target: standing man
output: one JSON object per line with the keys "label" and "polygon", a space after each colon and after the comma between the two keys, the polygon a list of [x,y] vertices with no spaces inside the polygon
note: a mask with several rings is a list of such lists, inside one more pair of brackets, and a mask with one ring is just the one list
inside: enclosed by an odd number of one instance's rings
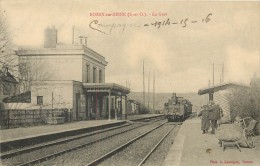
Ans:
{"label": "standing man", "polygon": [[212,128],[211,134],[215,134],[215,130],[217,127],[217,120],[221,119],[220,118],[220,110],[221,110],[219,106],[217,105],[215,105],[214,101],[212,101],[210,102],[209,111],[209,119],[211,124],[211,128]]}
{"label": "standing man", "polygon": [[208,118],[209,112],[206,105],[205,105],[201,108],[203,109],[199,112],[198,116],[201,116],[201,130],[203,131],[202,135],[203,134],[207,133],[210,125],[210,122]]}

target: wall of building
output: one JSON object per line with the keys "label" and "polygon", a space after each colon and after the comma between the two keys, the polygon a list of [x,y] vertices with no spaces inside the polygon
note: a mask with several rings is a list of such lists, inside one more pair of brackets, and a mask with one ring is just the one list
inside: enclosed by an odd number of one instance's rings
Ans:
{"label": "wall of building", "polygon": [[71,119],[74,120],[85,120],[86,118],[86,107],[85,105],[86,101],[84,91],[81,82],[73,81],[45,81],[42,83],[38,83],[40,84],[35,83],[32,87],[32,92],[31,101],[32,105],[36,105],[40,106],[37,103],[37,96],[41,96],[43,97],[43,101],[42,108],[67,108],[71,110]]}
{"label": "wall of building", "polygon": [[73,112],[72,117],[73,115],[73,120],[85,120],[87,116],[86,113],[86,97],[83,88],[82,84],[79,82],[73,81],[73,97],[72,95],[73,103]]}
{"label": "wall of building", "polygon": [[[105,83],[105,66],[91,59],[84,56],[83,55],[82,72],[82,79],[83,81],[81,82],[87,83]],[[96,73],[95,71],[96,77],[96,81],[93,80],[93,76],[94,72],[93,74],[94,66],[96,69]],[[100,77],[99,73],[100,69],[102,71]],[[100,82],[99,78],[101,77],[101,82]]]}
{"label": "wall of building", "polygon": [[[85,120],[86,118],[86,101],[84,92],[83,87],[81,83],[76,81],[42,81],[40,82],[34,82],[34,83],[31,88],[31,103],[5,103],[4,107],[7,109],[41,109],[39,108],[46,109],[61,109],[65,108],[70,110],[71,114],[71,120]],[[39,103],[39,98],[42,98],[42,103]]]}
{"label": "wall of building", "polygon": [[[31,89],[31,105],[36,106],[48,109],[54,108],[52,109],[59,108],[69,108],[69,109],[73,108],[73,82],[71,81],[45,81],[41,82],[38,82],[34,83]],[[37,103],[37,96],[42,96],[43,100],[42,104]]]}
{"label": "wall of building", "polygon": [[22,69],[21,75],[25,78],[28,74],[28,70],[30,70],[30,75],[31,79],[38,80],[73,80],[82,82],[82,55],[45,55],[31,56],[27,55],[29,56],[20,56],[19,58],[19,62]]}
{"label": "wall of building", "polygon": [[229,117],[230,117],[230,105],[228,101],[228,97],[227,99],[229,92],[230,94],[230,90],[228,88],[227,90],[219,91],[214,93],[214,100],[215,104],[217,104],[221,107],[223,111],[223,115]]}

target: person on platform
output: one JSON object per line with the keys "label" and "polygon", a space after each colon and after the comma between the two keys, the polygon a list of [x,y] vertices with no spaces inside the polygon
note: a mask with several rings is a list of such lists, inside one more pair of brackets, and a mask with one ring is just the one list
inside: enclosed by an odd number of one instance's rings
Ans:
{"label": "person on platform", "polygon": [[208,118],[209,112],[206,105],[204,105],[198,115],[200,117],[201,115],[201,130],[203,131],[202,135],[203,134],[207,133],[210,126],[210,122]]}
{"label": "person on platform", "polygon": [[215,129],[217,129],[217,120],[221,119],[220,118],[220,115],[221,109],[219,105],[215,105],[214,101],[211,101],[209,107],[209,118],[211,126],[212,129],[211,134],[215,134]]}

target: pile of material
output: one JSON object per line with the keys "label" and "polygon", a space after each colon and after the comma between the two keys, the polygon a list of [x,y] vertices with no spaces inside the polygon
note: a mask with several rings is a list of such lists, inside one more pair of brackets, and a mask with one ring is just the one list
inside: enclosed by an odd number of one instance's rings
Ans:
{"label": "pile of material", "polygon": [[228,142],[236,142],[242,147],[248,147],[246,140],[243,134],[243,130],[242,127],[235,124],[222,124],[217,130],[216,135],[217,139],[221,141]]}

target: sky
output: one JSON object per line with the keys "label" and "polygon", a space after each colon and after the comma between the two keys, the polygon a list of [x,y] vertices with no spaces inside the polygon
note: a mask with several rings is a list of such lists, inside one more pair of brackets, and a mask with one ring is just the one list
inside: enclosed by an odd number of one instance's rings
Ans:
{"label": "sky", "polygon": [[79,42],[78,36],[88,36],[87,46],[105,57],[108,64],[106,68],[106,82],[113,83],[130,86],[131,91],[143,91],[143,62],[145,70],[145,91],[148,92],[148,81],[150,72],[150,92],[153,88],[153,75],[155,75],[155,92],[181,93],[198,92],[199,89],[206,87],[213,82],[213,62],[214,64],[214,85],[219,84],[222,77],[222,67],[224,63],[224,82],[236,82],[248,85],[255,72],[259,72],[260,42],[260,2],[190,2],[168,1],[123,1],[99,0],[95,1],[83,0],[1,0],[1,9],[8,21],[9,30],[14,44],[18,46],[29,46],[42,47],[44,39],[43,32],[46,27],[53,26],[58,30],[58,44],[72,44],[72,30],[74,25],[74,42]]}

